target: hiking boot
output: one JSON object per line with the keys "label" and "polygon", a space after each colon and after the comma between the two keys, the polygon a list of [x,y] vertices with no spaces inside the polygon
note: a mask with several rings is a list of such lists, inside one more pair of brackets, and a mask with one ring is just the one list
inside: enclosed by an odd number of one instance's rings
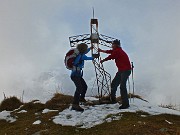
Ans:
{"label": "hiking boot", "polygon": [[78,105],[74,104],[73,103],[71,110],[74,110],[79,112],[83,112],[85,110]]}
{"label": "hiking boot", "polygon": [[117,97],[111,97],[111,104],[116,104],[117,103],[116,98]]}
{"label": "hiking boot", "polygon": [[127,109],[131,106],[127,105],[122,105],[118,108],[121,109]]}
{"label": "hiking boot", "polygon": [[111,100],[111,104],[116,104],[118,102],[115,100]]}
{"label": "hiking boot", "polygon": [[86,98],[80,98],[80,100],[79,101],[84,103],[88,102],[84,99]]}

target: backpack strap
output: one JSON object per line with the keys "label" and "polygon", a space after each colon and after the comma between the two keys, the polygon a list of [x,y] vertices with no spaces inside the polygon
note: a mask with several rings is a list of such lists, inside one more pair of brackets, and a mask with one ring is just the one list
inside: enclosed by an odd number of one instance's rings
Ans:
{"label": "backpack strap", "polygon": [[[83,76],[83,72],[82,68],[78,67],[78,65],[82,63],[83,59],[82,61],[83,54],[79,54],[80,56],[80,58],[77,64],[73,66],[73,70],[77,72],[81,73],[81,78]],[[78,54],[76,57],[77,59]]]}
{"label": "backpack strap", "polygon": [[80,59],[79,60],[77,64],[73,66],[78,67],[79,64],[82,64],[83,60],[82,61],[83,54],[79,54],[79,55],[77,55],[75,59],[80,55]]}

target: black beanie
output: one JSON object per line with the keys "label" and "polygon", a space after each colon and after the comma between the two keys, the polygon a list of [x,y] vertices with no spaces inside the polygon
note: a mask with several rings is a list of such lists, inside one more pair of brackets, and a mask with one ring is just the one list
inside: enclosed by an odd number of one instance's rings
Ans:
{"label": "black beanie", "polygon": [[117,39],[113,41],[112,44],[116,44],[116,45],[120,46],[120,40]]}

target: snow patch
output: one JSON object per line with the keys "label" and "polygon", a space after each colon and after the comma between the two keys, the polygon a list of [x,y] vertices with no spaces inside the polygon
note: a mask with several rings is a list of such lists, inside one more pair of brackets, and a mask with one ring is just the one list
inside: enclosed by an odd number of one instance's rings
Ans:
{"label": "snow patch", "polygon": [[92,107],[93,106],[88,107],[82,106],[86,109],[85,110],[83,113],[74,111],[69,109],[67,109],[62,112],[61,111],[57,117],[56,115],[53,121],[55,122],[53,123],[64,125],[76,126],[84,128],[90,128],[96,125],[102,124],[102,123],[106,121],[106,118],[108,114],[116,114],[120,111],[118,109],[119,105],[117,104],[114,105],[100,105]]}
{"label": "snow patch", "polygon": [[19,108],[14,110],[15,111],[17,111],[21,109],[24,105],[21,105]]}
{"label": "snow patch", "polygon": [[135,99],[133,104],[132,102],[130,105],[131,107],[127,110],[129,110],[133,111],[131,110],[140,111],[146,112],[152,115],[165,114],[180,115],[180,111],[170,109],[166,108],[163,108],[156,105],[154,105],[150,103],[143,101],[139,99]]}
{"label": "snow patch", "polygon": [[17,113],[26,113],[28,111],[24,110],[22,110]]}
{"label": "snow patch", "polygon": [[32,102],[35,103],[33,104],[40,103],[42,102],[38,100],[39,101]]}
{"label": "snow patch", "polygon": [[164,121],[167,122],[169,124],[173,124],[173,123],[167,120]]}
{"label": "snow patch", "polygon": [[121,112],[134,112],[141,111],[146,112],[152,115],[165,114],[163,113],[169,114],[180,115],[180,113],[179,111],[171,110],[166,108],[162,108],[143,101],[139,99],[135,99],[134,101],[135,102],[130,104],[130,108],[122,110],[119,109],[119,104],[107,104],[91,106],[82,106],[85,110],[83,113],[74,111],[69,108],[70,109],[66,109],[53,118],[53,122],[57,124],[60,124],[64,126],[76,126],[82,128],[90,128],[103,123],[106,122],[110,122],[113,120],[119,120],[122,116]]}
{"label": "snow patch", "polygon": [[10,113],[12,112],[9,111],[4,111],[0,112],[0,120],[6,120],[8,122],[12,123],[16,121],[16,119],[12,117]]}
{"label": "snow patch", "polygon": [[88,101],[95,101],[93,100],[97,101],[100,99],[93,97],[86,97],[84,98]]}
{"label": "snow patch", "polygon": [[141,117],[147,117],[147,115],[141,115]]}
{"label": "snow patch", "polygon": [[37,125],[42,123],[40,122],[42,121],[38,120],[34,122],[33,125]]}
{"label": "snow patch", "polygon": [[45,109],[41,112],[44,114],[50,112],[55,112],[59,110],[53,110]]}

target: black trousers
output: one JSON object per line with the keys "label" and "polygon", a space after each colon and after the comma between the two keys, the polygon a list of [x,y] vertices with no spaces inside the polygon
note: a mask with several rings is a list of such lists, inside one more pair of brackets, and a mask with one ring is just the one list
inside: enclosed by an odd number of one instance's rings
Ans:
{"label": "black trousers", "polygon": [[129,75],[130,77],[131,71],[132,70],[126,70],[128,71],[118,72],[117,71],[116,75],[111,84],[111,98],[114,99],[116,98],[116,94],[117,88],[120,84],[120,92],[122,100],[122,105],[129,105],[129,103],[127,91],[126,85]]}
{"label": "black trousers", "polygon": [[87,91],[87,87],[88,88],[86,83],[84,79],[81,77],[75,76],[71,76],[71,78],[74,83],[76,87],[76,91],[75,91],[73,104],[75,104],[79,105],[79,102],[80,98],[85,98],[85,95]]}

